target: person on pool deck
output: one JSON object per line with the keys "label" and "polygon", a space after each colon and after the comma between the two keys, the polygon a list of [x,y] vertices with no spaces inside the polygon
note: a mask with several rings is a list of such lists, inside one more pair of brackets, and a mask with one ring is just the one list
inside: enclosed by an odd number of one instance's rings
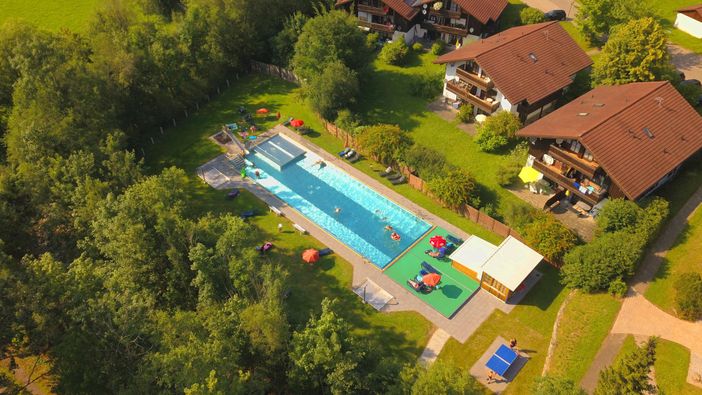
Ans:
{"label": "person on pool deck", "polygon": [[396,232],[392,232],[391,236],[390,236],[392,240],[399,241],[401,239],[400,235]]}
{"label": "person on pool deck", "polygon": [[257,168],[254,173],[257,179],[258,177],[260,180],[260,172]]}
{"label": "person on pool deck", "polygon": [[487,383],[490,384],[496,381],[496,374],[493,370],[489,370],[487,376]]}
{"label": "person on pool deck", "polygon": [[394,231],[394,228],[390,225],[386,225],[384,228],[384,230],[389,231]]}

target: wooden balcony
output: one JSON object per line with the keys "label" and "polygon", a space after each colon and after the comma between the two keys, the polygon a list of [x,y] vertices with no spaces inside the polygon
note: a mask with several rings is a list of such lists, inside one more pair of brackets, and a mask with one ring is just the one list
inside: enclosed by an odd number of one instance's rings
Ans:
{"label": "wooden balcony", "polygon": [[382,16],[387,14],[386,10],[382,7],[378,7],[362,4],[358,4],[357,9],[360,12],[370,13],[369,14]]}
{"label": "wooden balcony", "polygon": [[560,186],[574,194],[589,205],[594,206],[606,196],[606,191],[603,191],[599,194],[587,194],[583,193],[577,188],[574,185],[575,180],[568,178],[560,173],[557,169],[538,160],[535,160],[533,164],[534,169],[542,173],[544,177],[554,182]]}
{"label": "wooden balcony", "polygon": [[460,11],[456,11],[444,9],[438,10],[438,11],[432,8],[434,7],[430,7],[429,10],[429,14],[432,15],[437,15],[442,16],[446,18],[460,19],[462,15]]}
{"label": "wooden balcony", "polygon": [[451,92],[455,94],[460,98],[468,102],[486,112],[491,114],[499,108],[499,102],[495,101],[490,101],[482,99],[470,93],[467,88],[454,81],[447,81],[446,83],[447,89]]}
{"label": "wooden balcony", "polygon": [[597,163],[580,157],[573,153],[554,145],[551,145],[548,150],[548,154],[557,160],[571,166],[587,177],[590,178],[594,177],[595,173],[600,167]]}
{"label": "wooden balcony", "polygon": [[360,27],[361,26],[369,28],[376,31],[389,33],[393,33],[395,30],[395,26],[393,25],[387,25],[369,22],[361,20],[358,21]]}
{"label": "wooden balcony", "polygon": [[468,31],[467,27],[460,28],[451,26],[434,23],[426,23],[422,26],[428,29],[434,30],[438,32],[457,35],[464,37],[468,35]]}
{"label": "wooden balcony", "polygon": [[483,90],[488,90],[494,88],[494,83],[488,78],[483,78],[474,73],[464,70],[460,68],[456,68],[456,73],[459,79],[476,86]]}

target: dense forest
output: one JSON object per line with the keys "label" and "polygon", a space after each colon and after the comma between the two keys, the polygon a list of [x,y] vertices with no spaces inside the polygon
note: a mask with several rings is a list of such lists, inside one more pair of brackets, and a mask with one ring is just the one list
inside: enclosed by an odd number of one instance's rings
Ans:
{"label": "dense forest", "polygon": [[[452,386],[464,390],[475,385],[467,374],[437,363],[434,376],[419,367],[401,365],[389,356],[380,355],[377,346],[351,332],[350,325],[339,316],[333,300],[324,300],[320,313],[303,326],[292,327],[287,319],[282,294],[287,273],[280,266],[255,256],[248,247],[259,230],[234,215],[202,213],[187,206],[187,173],[176,168],[150,172],[136,154],[140,135],[204,98],[228,76],[247,72],[249,59],[287,63],[298,33],[307,18],[328,9],[331,4],[302,0],[110,0],[96,13],[87,32],[49,32],[16,20],[0,27],[0,226],[0,359],[39,354],[48,357],[56,393],[330,393],[421,392],[432,387],[432,377],[454,377]],[[8,377],[1,377],[0,387],[22,392]]]}

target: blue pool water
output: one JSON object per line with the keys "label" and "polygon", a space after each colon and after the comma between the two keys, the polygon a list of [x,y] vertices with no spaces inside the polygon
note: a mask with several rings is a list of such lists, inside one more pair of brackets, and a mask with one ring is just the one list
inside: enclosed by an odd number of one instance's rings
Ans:
{"label": "blue pool water", "polygon": [[[301,160],[289,164],[281,170],[270,164],[262,154],[254,152],[246,158],[256,166],[247,168],[247,174],[261,185],[378,267],[383,268],[397,256],[430,229],[430,225],[329,163],[324,168],[314,163],[320,158],[309,151]],[[384,229],[386,225],[391,225],[401,236],[401,241],[395,241],[390,238],[390,232]],[[255,169],[259,169],[260,179],[255,178]],[[338,206],[341,210],[338,214],[334,211]]]}

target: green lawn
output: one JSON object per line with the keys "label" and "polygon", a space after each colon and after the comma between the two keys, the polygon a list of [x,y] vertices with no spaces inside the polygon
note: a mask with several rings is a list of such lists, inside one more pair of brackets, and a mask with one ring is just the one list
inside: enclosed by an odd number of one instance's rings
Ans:
{"label": "green lawn", "polygon": [[693,158],[687,166],[669,183],[665,185],[654,194],[663,197],[669,201],[670,217],[674,216],[687,201],[695,191],[702,186],[702,160]]}
{"label": "green lawn", "polygon": [[82,31],[86,29],[98,5],[102,1],[98,0],[72,0],[68,1],[48,0],[38,0],[34,1],[26,0],[2,0],[0,3],[0,24],[6,20],[15,18],[25,20],[38,26],[52,31],[56,31],[62,28],[66,28],[75,31]]}
{"label": "green lawn", "polygon": [[698,53],[702,53],[702,40],[698,39],[675,28],[674,24],[677,14],[676,10],[684,7],[699,4],[699,0],[647,0],[653,9],[661,19],[661,22],[670,33],[669,37],[670,41],[681,46]]}
{"label": "green lawn", "polygon": [[[447,236],[448,232],[437,226],[428,233],[408,251],[384,271],[386,275],[444,316],[451,317],[479,288],[478,282],[452,267],[451,260],[447,258],[435,259],[425,254],[424,251],[430,248],[429,239],[435,235]],[[438,270],[442,274],[440,288],[427,294],[418,293],[408,285],[407,280],[415,278],[421,269],[421,262],[427,262]]]}
{"label": "green lawn", "polygon": [[679,274],[687,272],[697,272],[702,274],[702,210],[698,209],[689,222],[685,229],[679,236],[674,246],[668,253],[660,269],[645,294],[646,298],[667,312],[674,314],[674,299],[675,295],[674,284]]}
{"label": "green lawn", "polygon": [[[270,256],[291,274],[287,282],[291,294],[287,300],[288,314],[294,326],[302,326],[312,313],[320,311],[320,302],[323,297],[331,297],[339,299],[342,305],[342,313],[353,325],[357,332],[378,338],[387,350],[407,362],[413,362],[425,346],[432,328],[432,324],[417,313],[409,312],[382,314],[361,303],[357,296],[351,292],[352,266],[344,260],[335,256],[326,257],[313,267],[302,264],[299,256],[303,250],[310,247],[319,248],[324,247],[311,236],[302,236],[291,230],[291,223],[269,213],[266,205],[245,191],[236,199],[232,201],[225,199],[225,192],[213,190],[194,174],[197,167],[220,153],[218,147],[207,139],[221,124],[235,120],[238,106],[246,103],[257,109],[263,103],[276,111],[292,113],[280,100],[293,100],[284,96],[290,92],[289,87],[267,79],[253,78],[229,90],[187,120],[180,122],[177,128],[169,128],[165,135],[155,134],[156,145],[146,144],[146,165],[152,173],[166,166],[177,166],[186,170],[191,176],[191,208],[194,213],[213,212],[228,212],[239,213],[253,208],[262,214],[251,220],[260,230],[260,242],[271,241],[276,246]],[[283,221],[286,231],[278,234],[276,225]],[[256,97],[249,96],[246,92],[257,93]]]}
{"label": "green lawn", "polygon": [[566,307],[561,321],[559,325],[557,346],[555,348],[549,374],[566,377],[578,383],[587,371],[602,343],[608,334],[618,313],[622,302],[606,294],[588,294],[576,292],[569,301]]}

